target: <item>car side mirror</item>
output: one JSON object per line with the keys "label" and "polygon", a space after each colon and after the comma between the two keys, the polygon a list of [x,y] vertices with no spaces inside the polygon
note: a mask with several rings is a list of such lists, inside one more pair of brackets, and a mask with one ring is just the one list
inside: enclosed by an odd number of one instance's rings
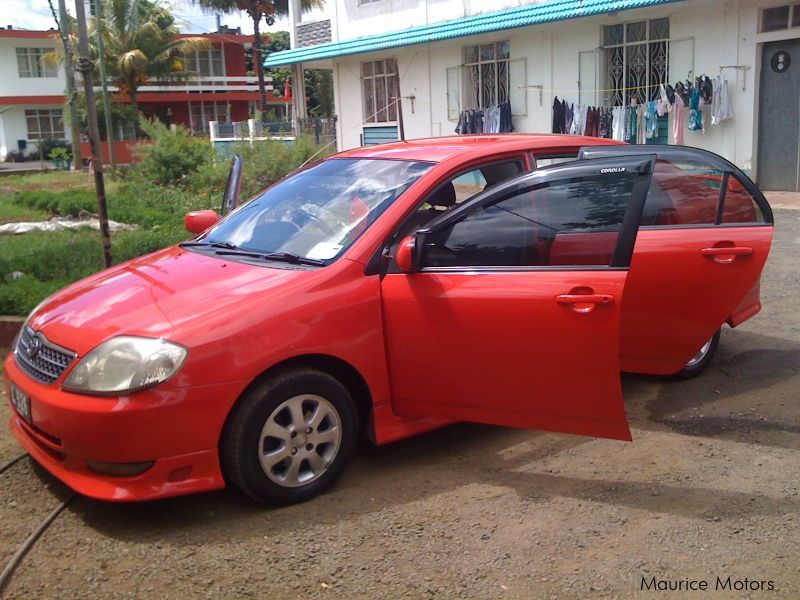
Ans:
{"label": "car side mirror", "polygon": [[198,234],[202,233],[217,223],[220,219],[218,214],[213,210],[200,210],[187,213],[185,217],[185,228],[189,233]]}
{"label": "car side mirror", "polygon": [[397,248],[395,261],[399,269],[404,272],[409,273],[416,271],[416,250],[417,241],[415,236],[407,236],[401,240]]}

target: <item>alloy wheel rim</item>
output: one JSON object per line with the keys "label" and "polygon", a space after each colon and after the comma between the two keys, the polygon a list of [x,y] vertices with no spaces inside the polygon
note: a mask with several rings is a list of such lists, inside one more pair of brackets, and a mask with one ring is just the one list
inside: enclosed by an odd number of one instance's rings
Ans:
{"label": "alloy wheel rim", "polygon": [[688,362],[686,366],[690,367],[694,366],[702,361],[704,357],[708,354],[713,338],[713,337],[706,342],[692,359]]}
{"label": "alloy wheel rim", "polygon": [[341,446],[342,430],[339,414],[330,402],[321,396],[310,394],[303,394],[287,399],[272,412],[262,428],[258,446],[258,456],[262,469],[270,480],[284,487],[298,487],[306,485],[317,479],[326,472],[334,460]]}

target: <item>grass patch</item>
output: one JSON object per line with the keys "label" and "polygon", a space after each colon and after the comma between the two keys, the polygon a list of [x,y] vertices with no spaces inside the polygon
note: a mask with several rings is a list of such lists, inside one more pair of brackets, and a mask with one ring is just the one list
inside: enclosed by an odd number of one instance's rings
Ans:
{"label": "grass patch", "polygon": [[4,195],[0,195],[0,224],[29,221],[39,221],[48,219],[51,215],[48,212],[34,208],[22,207],[15,203],[13,196]]}

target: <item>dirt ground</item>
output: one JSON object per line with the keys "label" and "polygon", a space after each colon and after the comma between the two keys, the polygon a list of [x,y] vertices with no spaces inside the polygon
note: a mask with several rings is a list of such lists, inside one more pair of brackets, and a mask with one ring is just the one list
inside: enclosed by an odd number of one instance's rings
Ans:
{"label": "dirt ground", "polygon": [[[261,508],[228,491],[135,505],[113,505],[77,498],[55,522],[24,560],[7,589],[7,598],[184,598],[188,597],[327,598],[527,598],[584,596],[621,597],[654,595],[641,589],[642,578],[707,580],[709,588],[756,580],[764,591],[710,591],[711,597],[800,597],[800,327],[797,316],[799,285],[796,257],[800,249],[800,210],[778,209],[776,238],[763,281],[764,312],[736,330],[725,329],[716,361],[704,376],[685,383],[625,375],[623,382],[635,442],[624,443],[537,432],[461,424],[382,448],[361,451],[335,490],[304,505],[274,510]],[[0,567],[67,492],[59,483],[25,459],[0,476]],[[0,465],[20,452],[4,426],[0,432]],[[9,414],[3,400],[0,417]]]}

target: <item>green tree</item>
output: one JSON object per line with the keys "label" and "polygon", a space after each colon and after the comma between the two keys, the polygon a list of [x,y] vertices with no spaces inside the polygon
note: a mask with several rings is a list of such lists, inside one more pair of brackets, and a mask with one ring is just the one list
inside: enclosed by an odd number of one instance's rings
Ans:
{"label": "green tree", "polygon": [[[262,45],[263,41],[260,29],[262,20],[266,21],[268,25],[274,23],[274,17],[287,15],[289,11],[288,0],[192,0],[192,2],[212,11],[216,11],[229,14],[244,11],[252,19],[254,27],[254,40],[253,44],[255,73],[258,81],[261,111],[266,110],[266,89],[263,69],[264,51]],[[304,12],[325,6],[325,0],[301,0],[301,10]]]}
{"label": "green tree", "polygon": [[132,116],[138,132],[139,110],[137,99],[138,89],[152,79],[163,79],[167,77],[186,74],[184,57],[210,46],[210,42],[203,37],[183,38],[178,37],[179,32],[172,14],[156,0],[106,0],[105,18],[102,29],[109,74],[120,92],[127,93],[131,100]]}

